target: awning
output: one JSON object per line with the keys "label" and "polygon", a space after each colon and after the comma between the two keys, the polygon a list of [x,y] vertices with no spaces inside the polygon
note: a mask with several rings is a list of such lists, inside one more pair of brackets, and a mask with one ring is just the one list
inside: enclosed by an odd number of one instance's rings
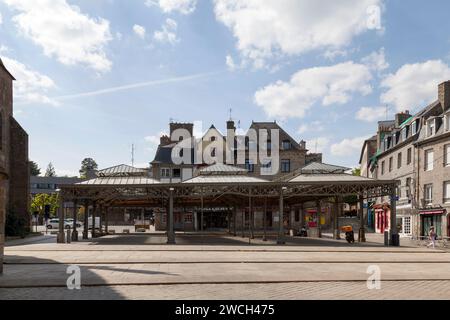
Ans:
{"label": "awning", "polygon": [[429,210],[425,210],[419,211],[419,214],[422,215],[442,215],[446,214],[446,209],[434,209],[436,210],[431,209]]}

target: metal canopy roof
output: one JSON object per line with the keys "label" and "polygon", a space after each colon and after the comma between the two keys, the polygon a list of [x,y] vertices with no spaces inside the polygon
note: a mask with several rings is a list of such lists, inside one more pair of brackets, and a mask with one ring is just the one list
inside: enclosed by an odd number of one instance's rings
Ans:
{"label": "metal canopy roof", "polygon": [[250,176],[240,175],[201,175],[196,177],[189,180],[183,182],[182,184],[225,184],[248,183],[268,183],[268,181],[260,178]]}
{"label": "metal canopy roof", "polygon": [[350,168],[339,166],[322,163],[314,162],[310,164],[309,164],[301,169],[301,173],[327,173],[325,174],[334,173],[343,173],[346,171],[350,170]]}
{"label": "metal canopy roof", "polygon": [[341,173],[343,174],[302,174],[288,181],[290,182],[301,183],[332,183],[349,182],[364,183],[368,183],[366,182],[373,183],[381,182],[384,180],[377,180],[349,174]]}
{"label": "metal canopy roof", "polygon": [[243,174],[248,172],[246,169],[229,165],[223,164],[214,164],[209,166],[208,166],[200,170],[200,174],[204,175],[209,174],[237,174],[241,173]]}
{"label": "metal canopy roof", "polygon": [[122,164],[121,165],[115,166],[105,169],[98,171],[98,175],[101,177],[108,177],[127,176],[132,175],[136,176],[137,175],[141,175],[143,176],[147,174],[147,170],[133,167],[128,165]]}
{"label": "metal canopy roof", "polygon": [[146,185],[159,184],[159,181],[151,178],[145,177],[100,177],[96,178],[75,184],[75,185],[92,186],[127,186]]}

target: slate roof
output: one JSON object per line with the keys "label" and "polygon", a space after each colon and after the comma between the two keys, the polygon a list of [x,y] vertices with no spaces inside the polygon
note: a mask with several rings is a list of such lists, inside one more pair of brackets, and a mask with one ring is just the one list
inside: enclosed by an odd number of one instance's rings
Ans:
{"label": "slate roof", "polygon": [[311,174],[330,173],[343,173],[346,171],[350,170],[350,168],[339,166],[322,163],[314,162],[306,166],[301,169],[301,173],[304,174],[313,173]]}

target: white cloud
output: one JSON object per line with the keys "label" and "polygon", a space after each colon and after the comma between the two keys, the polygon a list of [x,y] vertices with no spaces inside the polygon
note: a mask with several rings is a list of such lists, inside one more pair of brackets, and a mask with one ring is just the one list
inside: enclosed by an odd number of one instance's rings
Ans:
{"label": "white cloud", "polygon": [[351,61],[327,67],[318,67],[301,70],[294,74],[288,82],[278,81],[259,90],[255,93],[255,103],[263,109],[269,117],[279,117],[283,119],[290,117],[296,117],[300,118],[304,117],[307,110],[315,103],[320,103],[325,106],[336,104],[344,104],[348,102],[352,99],[352,94],[357,93],[366,95],[372,92],[372,88],[370,84],[372,77],[370,70],[364,65],[355,63]]}
{"label": "white cloud", "polygon": [[323,125],[320,121],[312,121],[314,122],[302,124],[299,128],[298,131],[299,134],[302,134],[308,132],[317,132],[322,131],[325,129]]}
{"label": "white cloud", "polygon": [[4,23],[3,22],[3,20],[1,12],[0,13],[0,24]]}
{"label": "white cloud", "polygon": [[386,113],[386,107],[381,106],[379,107],[363,107],[356,113],[355,118],[362,121],[368,122],[372,122],[376,121],[381,120],[385,117]]}
{"label": "white cloud", "polygon": [[154,6],[159,6],[162,11],[166,13],[170,13],[175,11],[186,15],[193,13],[195,11],[197,3],[197,0],[146,0],[145,4],[149,7]]}
{"label": "white cloud", "polygon": [[365,140],[366,140],[371,136],[362,136],[364,137],[359,137],[347,139],[345,139],[338,143],[333,144],[330,149],[332,154],[332,155],[340,157],[349,156],[355,155],[355,154],[359,153]]}
{"label": "white cloud", "polygon": [[354,37],[373,28],[369,25],[371,16],[367,9],[374,5],[382,7],[383,0],[348,0],[344,1],[326,0],[311,1],[307,0],[276,0],[272,1],[250,0],[214,0],[216,19],[230,29],[237,40],[236,46],[244,59],[251,60],[255,68],[261,68],[265,66],[268,59],[279,56],[303,54],[312,50],[321,49],[336,51],[350,44]]}
{"label": "white cloud", "polygon": [[389,63],[386,62],[385,55],[385,50],[386,49],[382,48],[377,52],[375,51],[368,56],[362,59],[362,63],[366,65],[371,69],[377,71],[382,71],[388,68],[389,68]]}
{"label": "white cloud", "polygon": [[450,68],[447,64],[440,60],[430,60],[423,63],[407,64],[403,65],[395,74],[390,74],[381,82],[381,87],[388,89],[381,96],[381,102],[394,105],[398,111],[411,110],[418,107],[422,107],[430,102],[437,100],[437,90],[438,84],[450,79]]}
{"label": "white cloud", "polygon": [[162,26],[162,30],[156,31],[154,33],[154,39],[160,42],[164,43],[168,43],[172,45],[176,44],[179,40],[176,33],[177,29],[177,22],[169,18],[168,18]]}
{"label": "white cloud", "polygon": [[12,18],[21,33],[43,49],[45,55],[52,57],[55,56],[61,64],[70,65],[84,64],[98,72],[105,72],[111,69],[112,63],[107,57],[105,51],[105,47],[112,38],[109,26],[109,21],[102,18],[93,19],[87,15],[82,13],[79,7],[74,5],[70,5],[64,0],[2,0],[10,7],[20,12],[20,13]]}
{"label": "white cloud", "polygon": [[134,33],[140,37],[142,39],[144,39],[146,34],[146,30],[143,26],[135,24],[133,27],[133,29]]}
{"label": "white cloud", "polygon": [[2,59],[7,69],[16,79],[14,83],[14,96],[18,103],[24,103],[28,104],[32,103],[47,104],[57,106],[58,102],[50,98],[46,95],[47,91],[56,87],[56,86],[53,80],[47,76],[40,73],[13,59],[4,56]]}
{"label": "white cloud", "polygon": [[156,135],[152,135],[154,136],[148,136],[143,139],[147,142],[148,142],[153,145],[159,145],[160,141],[160,136]]}
{"label": "white cloud", "polygon": [[306,141],[307,145],[307,149],[311,152],[316,153],[323,153],[329,145],[330,141],[331,140],[327,137],[318,137],[318,138]]}
{"label": "white cloud", "polygon": [[227,55],[226,58],[226,64],[229,70],[232,71],[236,70],[237,66],[234,61],[234,60],[231,55]]}

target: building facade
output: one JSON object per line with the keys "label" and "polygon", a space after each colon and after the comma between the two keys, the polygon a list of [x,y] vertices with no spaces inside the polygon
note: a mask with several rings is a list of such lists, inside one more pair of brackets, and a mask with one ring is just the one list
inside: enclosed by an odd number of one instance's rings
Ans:
{"label": "building facade", "polygon": [[25,226],[24,232],[29,231],[30,222],[29,205],[29,177],[28,144],[28,135],[13,117],[13,84],[14,78],[8,71],[0,58],[0,272],[2,271],[3,253],[3,249],[5,238],[5,227],[8,215],[14,215],[16,219],[21,219]]}
{"label": "building facade", "polygon": [[[391,179],[400,181],[397,191],[396,203],[397,219],[397,225],[400,235],[410,237],[428,236],[430,226],[434,225],[439,236],[448,236],[448,206],[450,202],[447,198],[447,186],[450,193],[450,166],[446,162],[450,158],[447,154],[450,150],[449,143],[450,127],[449,123],[450,93],[450,80],[438,86],[438,100],[429,105],[412,116],[409,112],[397,113],[393,121],[379,121],[376,139],[372,138],[366,141],[362,147],[360,162],[362,176],[378,179]],[[390,199],[385,198],[369,199],[366,204],[369,228],[371,221],[376,232],[381,233],[390,228]]]}

